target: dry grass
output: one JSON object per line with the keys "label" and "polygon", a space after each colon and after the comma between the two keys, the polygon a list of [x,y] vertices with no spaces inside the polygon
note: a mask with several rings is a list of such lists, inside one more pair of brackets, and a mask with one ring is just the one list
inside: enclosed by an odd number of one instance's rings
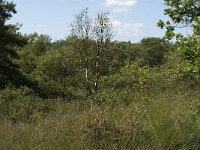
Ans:
{"label": "dry grass", "polygon": [[[5,119],[1,121],[0,130],[0,149],[7,150],[16,150],[27,149],[31,150],[40,149],[56,149],[60,150],[65,149],[114,149],[156,149],[161,150],[185,148],[185,149],[189,149],[190,144],[196,145],[197,149],[199,145],[198,137],[199,127],[197,118],[192,118],[195,108],[192,107],[194,102],[190,100],[184,101],[177,100],[172,98],[168,99],[163,94],[163,98],[158,100],[159,99],[149,99],[147,103],[143,102],[139,103],[132,102],[129,106],[118,106],[114,108],[107,107],[102,108],[94,105],[85,107],[91,103],[83,104],[83,102],[64,102],[56,103],[56,111],[49,114],[39,119],[33,123],[18,122],[14,124],[10,121]],[[176,96],[173,98],[177,98],[177,94]],[[196,139],[193,138],[195,135]]]}

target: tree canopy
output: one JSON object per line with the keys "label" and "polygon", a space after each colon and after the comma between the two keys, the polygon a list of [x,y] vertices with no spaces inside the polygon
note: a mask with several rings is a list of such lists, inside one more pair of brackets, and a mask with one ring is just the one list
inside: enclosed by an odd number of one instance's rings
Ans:
{"label": "tree canopy", "polygon": [[[168,8],[164,10],[166,16],[167,14],[171,19],[171,21],[163,22],[161,19],[158,23],[158,26],[162,28],[166,28],[166,38],[171,39],[174,37],[176,37],[179,52],[181,53],[185,62],[184,68],[182,68],[183,72],[191,77],[197,83],[199,82],[196,80],[200,78],[199,74],[200,72],[200,1],[198,0],[165,0],[165,2],[168,7]],[[184,27],[190,28],[193,32],[189,35],[184,36],[184,35],[179,33],[175,33],[175,29],[178,28],[186,28]]]}

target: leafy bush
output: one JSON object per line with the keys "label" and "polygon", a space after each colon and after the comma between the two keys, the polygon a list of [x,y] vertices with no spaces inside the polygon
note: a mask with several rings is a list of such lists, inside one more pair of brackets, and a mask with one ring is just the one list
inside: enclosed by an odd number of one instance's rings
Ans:
{"label": "leafy bush", "polygon": [[34,95],[32,90],[29,89],[25,87],[24,88],[18,89],[13,88],[9,88],[0,91],[0,116],[1,118],[5,117],[13,121],[13,123],[20,121],[31,122],[38,118],[42,117],[42,115],[48,112],[53,110],[53,107],[46,102]]}
{"label": "leafy bush", "polygon": [[141,48],[144,61],[143,59],[143,65],[146,65],[150,67],[153,67],[162,65],[165,61],[165,53],[170,50],[170,44],[168,43],[163,39],[151,37],[147,38],[145,38],[141,40]]}
{"label": "leafy bush", "polygon": [[110,107],[110,108],[114,108],[120,105],[124,105],[127,106],[132,103],[135,99],[134,98],[136,97],[136,93],[130,89],[123,90],[125,89],[120,90],[116,90],[110,89],[112,90],[102,91],[88,98],[89,102],[90,100],[92,105],[96,105],[103,108]]}
{"label": "leafy bush", "polygon": [[133,89],[137,89],[141,90],[145,89],[146,85],[146,79],[147,69],[140,67],[138,62],[136,62],[132,64],[124,67],[122,68],[120,73],[112,75],[112,76],[102,78],[102,83],[104,87],[108,88],[120,89],[124,88]]}
{"label": "leafy bush", "polygon": [[37,63],[37,67],[34,72],[33,72],[29,75],[34,79],[35,79],[39,82],[39,86],[43,89],[43,95],[44,95],[48,98],[56,98],[60,97],[70,99],[74,99],[75,97],[73,92],[78,88],[77,83],[75,63],[72,59],[72,58],[69,51],[65,49],[60,49],[57,51],[53,50],[49,51],[44,55],[38,58]]}

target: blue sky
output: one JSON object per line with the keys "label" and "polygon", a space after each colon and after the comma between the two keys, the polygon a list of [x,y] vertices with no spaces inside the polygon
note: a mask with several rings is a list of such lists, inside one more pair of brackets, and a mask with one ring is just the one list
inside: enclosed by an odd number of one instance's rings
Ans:
{"label": "blue sky", "polygon": [[38,32],[38,33],[50,35],[51,38],[55,40],[58,39],[64,39],[70,34],[69,31],[70,24],[74,18],[74,14],[87,7],[89,8],[90,17],[94,17],[98,12],[107,11],[111,13],[114,31],[115,31],[115,35],[114,40],[119,40],[136,42],[140,41],[144,37],[162,37],[164,34],[164,30],[159,29],[156,24],[160,18],[166,20],[169,18],[163,15],[163,11],[165,7],[164,0],[12,0],[16,5],[17,14],[14,15],[10,21],[12,24],[17,22],[23,24],[21,31],[23,33],[29,33]]}

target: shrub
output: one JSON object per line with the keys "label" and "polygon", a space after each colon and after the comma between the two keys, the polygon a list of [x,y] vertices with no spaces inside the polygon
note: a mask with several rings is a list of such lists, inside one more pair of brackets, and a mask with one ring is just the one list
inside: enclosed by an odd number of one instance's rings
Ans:
{"label": "shrub", "polygon": [[139,122],[134,119],[125,124],[124,126],[120,127],[118,126],[112,121],[108,118],[105,119],[96,119],[91,122],[90,121],[84,129],[84,131],[86,140],[90,143],[91,147],[95,148],[96,149],[128,149],[132,150],[137,149],[140,145],[138,144],[141,144],[140,141],[141,127],[139,123]]}
{"label": "shrub", "polygon": [[96,119],[95,120],[87,124],[87,125],[84,130],[86,139],[90,144],[91,146],[92,147],[96,149],[105,149],[112,146],[115,147],[117,147],[120,143],[121,136],[121,132],[119,128],[111,121],[107,119],[102,120]]}
{"label": "shrub", "polygon": [[130,65],[126,66],[123,68],[121,70],[119,74],[115,74],[111,76],[102,78],[102,83],[104,87],[108,88],[108,87],[116,89],[120,89],[125,88],[131,89],[144,90],[146,87],[146,81],[147,69],[144,68],[146,67],[140,67],[138,62],[137,64],[137,62]]}
{"label": "shrub", "polygon": [[0,91],[0,111],[1,117],[4,117],[13,121],[13,123],[16,123],[18,121],[32,122],[33,121],[36,119],[41,117],[42,115],[43,114],[52,110],[53,110],[53,107],[51,105],[47,105],[47,102],[44,101],[33,94],[33,91],[25,87],[24,87],[20,89],[16,89],[11,87]]}

